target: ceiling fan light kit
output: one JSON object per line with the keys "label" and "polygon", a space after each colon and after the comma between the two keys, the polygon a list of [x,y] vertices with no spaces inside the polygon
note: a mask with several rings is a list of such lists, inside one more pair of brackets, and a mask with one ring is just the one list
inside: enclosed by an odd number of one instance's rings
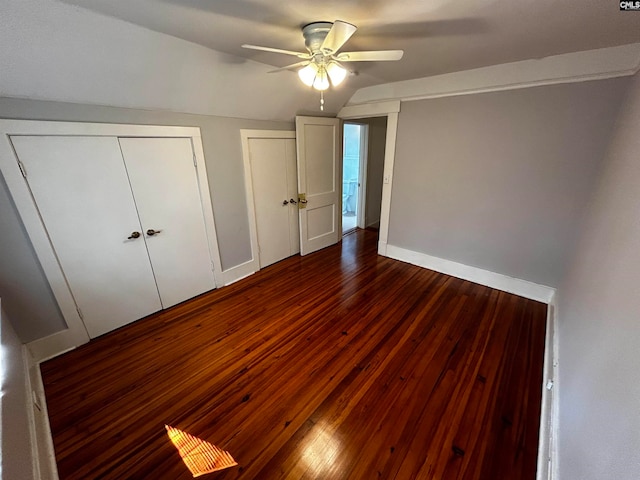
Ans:
{"label": "ceiling fan light kit", "polygon": [[335,62],[331,62],[326,66],[321,63],[312,62],[298,71],[298,76],[305,85],[309,86],[321,91],[328,89],[330,85],[337,86],[346,78],[347,70]]}
{"label": "ceiling fan light kit", "polygon": [[329,76],[331,80],[332,86],[337,86],[341,84],[346,77],[348,71],[336,62],[330,62],[326,69]]}
{"label": "ceiling fan light kit", "polygon": [[328,76],[325,67],[320,67],[316,76],[314,80],[313,86],[316,90],[323,91],[328,89],[330,85]]}
{"label": "ceiling fan light kit", "polygon": [[306,85],[310,87],[313,86],[316,76],[318,72],[318,68],[315,63],[311,63],[306,66],[302,68],[298,71],[298,75],[301,81]]}
{"label": "ceiling fan light kit", "polygon": [[245,48],[296,56],[303,60],[291,65],[274,70],[270,73],[286,70],[298,70],[298,76],[304,84],[321,92],[321,110],[323,110],[324,101],[323,94],[331,85],[335,87],[341,84],[347,76],[347,70],[338,61],[346,62],[355,61],[389,61],[400,60],[404,54],[402,50],[354,52],[346,52],[338,53],[339,49],[343,46],[356,31],[357,27],[346,22],[337,20],[333,22],[314,22],[306,25],[302,28],[302,32],[308,53],[303,53],[287,50],[251,45],[241,45]]}

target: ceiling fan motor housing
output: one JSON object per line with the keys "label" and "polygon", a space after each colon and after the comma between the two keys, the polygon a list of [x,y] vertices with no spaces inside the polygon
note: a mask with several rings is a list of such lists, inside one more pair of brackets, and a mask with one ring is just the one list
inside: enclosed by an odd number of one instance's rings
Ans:
{"label": "ceiling fan motor housing", "polygon": [[302,31],[305,41],[305,45],[309,52],[313,54],[321,52],[321,47],[328,33],[333,25],[333,22],[314,22],[303,26]]}

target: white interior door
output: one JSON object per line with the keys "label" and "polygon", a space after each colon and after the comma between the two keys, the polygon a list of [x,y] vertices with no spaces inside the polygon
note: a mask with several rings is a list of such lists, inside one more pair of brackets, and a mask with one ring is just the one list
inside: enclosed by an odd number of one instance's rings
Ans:
{"label": "white interior door", "polygon": [[128,173],[162,305],[166,308],[215,288],[213,265],[210,254],[191,141],[187,138],[120,138],[120,144]]}
{"label": "white interior door", "polygon": [[117,137],[13,136],[11,140],[19,160],[23,163],[27,181],[67,282],[81,314],[89,336],[93,338],[162,309],[142,234],[134,239],[133,232],[142,233]]}
{"label": "white interior door", "polygon": [[297,185],[295,139],[291,138],[248,138],[248,146],[251,177],[259,254],[260,269],[299,252],[299,228],[297,206]]}
{"label": "white interior door", "polygon": [[299,193],[306,195],[306,204],[300,205],[299,213],[301,254],[305,255],[338,242],[341,236],[341,143],[340,120],[333,118],[311,117],[297,116],[296,121],[298,184]]}

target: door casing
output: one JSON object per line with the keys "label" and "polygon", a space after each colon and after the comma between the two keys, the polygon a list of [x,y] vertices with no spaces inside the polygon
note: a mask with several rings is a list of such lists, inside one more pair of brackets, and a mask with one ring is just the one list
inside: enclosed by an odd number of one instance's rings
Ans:
{"label": "door casing", "polygon": [[[342,129],[343,143],[344,141],[344,125],[349,124],[359,125],[361,128],[360,140],[359,159],[358,183],[357,218],[357,228],[365,229],[366,213],[367,183],[368,160],[369,134],[369,124],[355,120],[343,122]],[[344,171],[344,144],[343,146],[343,173]]]}
{"label": "door casing", "polygon": [[342,108],[337,116],[344,120],[355,120],[364,118],[386,116],[387,122],[383,182],[382,200],[381,204],[380,221],[378,244],[378,253],[383,256],[387,256],[387,250],[390,210],[393,181],[393,172],[395,157],[395,151],[398,121],[401,103],[397,100],[367,104],[348,106]]}

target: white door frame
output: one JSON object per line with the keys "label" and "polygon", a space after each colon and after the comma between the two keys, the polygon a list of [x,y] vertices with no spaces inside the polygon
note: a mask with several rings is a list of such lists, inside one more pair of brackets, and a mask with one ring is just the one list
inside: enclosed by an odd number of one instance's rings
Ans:
{"label": "white door frame", "polygon": [[249,144],[250,139],[296,139],[296,131],[240,129],[241,134],[244,170],[245,188],[251,243],[251,259],[243,264],[243,277],[250,275],[260,270],[260,263],[254,197]]}
{"label": "white door frame", "polygon": [[369,125],[365,123],[360,123],[361,129],[361,140],[359,160],[359,176],[358,180],[359,184],[357,214],[357,226],[362,229],[366,228],[366,200],[368,176],[369,144]]}
{"label": "white door frame", "polygon": [[380,219],[380,224],[378,244],[378,254],[386,256],[387,252],[389,221],[393,180],[393,171],[395,156],[395,152],[398,118],[400,110],[400,101],[387,101],[381,102],[343,107],[338,114],[338,118],[345,120],[349,119],[354,120],[365,118],[387,116],[387,122],[382,195]]}
{"label": "white door frame", "polygon": [[139,137],[174,137],[191,138],[198,175],[198,183],[203,209],[210,253],[214,269],[214,278],[217,287],[223,285],[222,272],[212,207],[200,130],[196,127],[159,126],[20,120],[0,120],[0,169],[27,233],[63,316],[68,328],[41,339],[29,343],[28,347],[37,363],[76,347],[89,341],[89,337],[77,310],[76,305],[63,273],[22,173],[9,136],[16,135]]}
{"label": "white door frame", "polygon": [[342,135],[343,133],[343,176],[344,174],[344,124],[353,124],[361,126],[359,155],[358,188],[358,194],[356,218],[356,227],[363,229],[367,226],[365,225],[366,217],[366,199],[367,183],[368,153],[369,126],[367,123],[363,123],[356,120],[350,121],[348,120],[343,123]]}

